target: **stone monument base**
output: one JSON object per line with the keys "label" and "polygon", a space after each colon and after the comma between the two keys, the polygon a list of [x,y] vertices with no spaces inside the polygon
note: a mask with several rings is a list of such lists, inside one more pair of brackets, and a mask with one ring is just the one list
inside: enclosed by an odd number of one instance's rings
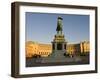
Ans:
{"label": "stone monument base", "polygon": [[72,58],[67,56],[64,56],[64,52],[59,51],[55,51],[57,52],[51,54],[49,57],[43,58],[41,59],[41,63],[58,63],[65,62],[63,63],[68,62],[80,62],[81,60],[81,58],[79,57]]}

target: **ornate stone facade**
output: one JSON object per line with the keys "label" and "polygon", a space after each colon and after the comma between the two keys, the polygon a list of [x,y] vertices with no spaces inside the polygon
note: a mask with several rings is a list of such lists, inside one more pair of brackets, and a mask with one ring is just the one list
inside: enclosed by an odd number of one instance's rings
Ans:
{"label": "ornate stone facade", "polygon": [[50,55],[52,51],[52,46],[49,44],[42,44],[30,41],[26,42],[26,57],[34,57],[36,55],[40,55],[42,57],[46,57]]}
{"label": "ornate stone facade", "polygon": [[[42,44],[30,41],[28,42],[26,42],[26,57],[31,57],[35,55],[40,55],[42,57],[48,57],[52,52],[52,45],[50,44]],[[90,45],[89,41],[85,41],[75,44],[67,44],[67,46],[66,50],[67,54],[73,55],[72,54],[74,55],[79,54],[86,54],[90,52]]]}

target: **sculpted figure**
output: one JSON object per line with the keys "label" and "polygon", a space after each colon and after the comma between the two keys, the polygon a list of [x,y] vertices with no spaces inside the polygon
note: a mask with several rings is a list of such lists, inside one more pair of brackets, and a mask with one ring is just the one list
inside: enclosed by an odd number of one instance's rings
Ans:
{"label": "sculpted figure", "polygon": [[58,34],[62,34],[62,29],[63,31],[62,26],[63,26],[62,22],[63,18],[59,17],[58,16],[57,26],[56,30]]}

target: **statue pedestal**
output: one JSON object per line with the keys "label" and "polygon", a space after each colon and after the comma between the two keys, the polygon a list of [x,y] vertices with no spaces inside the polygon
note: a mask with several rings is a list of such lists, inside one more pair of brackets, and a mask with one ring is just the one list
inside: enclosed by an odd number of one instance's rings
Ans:
{"label": "statue pedestal", "polygon": [[50,56],[46,58],[44,58],[42,59],[42,63],[49,63],[54,62],[52,63],[57,62],[55,63],[63,62],[67,62],[67,59],[65,55],[63,54],[67,54],[66,51],[67,53],[66,48],[66,46],[67,44],[65,40],[64,35],[60,34],[56,34],[52,43],[52,52]]}

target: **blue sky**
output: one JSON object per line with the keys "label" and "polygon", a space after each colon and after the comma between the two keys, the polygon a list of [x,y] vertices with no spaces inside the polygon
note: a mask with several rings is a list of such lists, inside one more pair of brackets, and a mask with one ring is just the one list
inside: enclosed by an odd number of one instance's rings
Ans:
{"label": "blue sky", "polygon": [[25,30],[26,37],[26,41],[36,41],[42,43],[51,43],[53,40],[55,33],[56,35],[57,20],[58,16],[61,16],[63,19],[63,32],[65,36],[66,41],[68,41],[68,43],[79,43],[81,41],[88,40],[89,42],[89,15],[82,15],[66,14],[59,14],[43,13],[38,13],[26,12],[26,22],[25,26],[26,30],[25,28],[26,32]]}

